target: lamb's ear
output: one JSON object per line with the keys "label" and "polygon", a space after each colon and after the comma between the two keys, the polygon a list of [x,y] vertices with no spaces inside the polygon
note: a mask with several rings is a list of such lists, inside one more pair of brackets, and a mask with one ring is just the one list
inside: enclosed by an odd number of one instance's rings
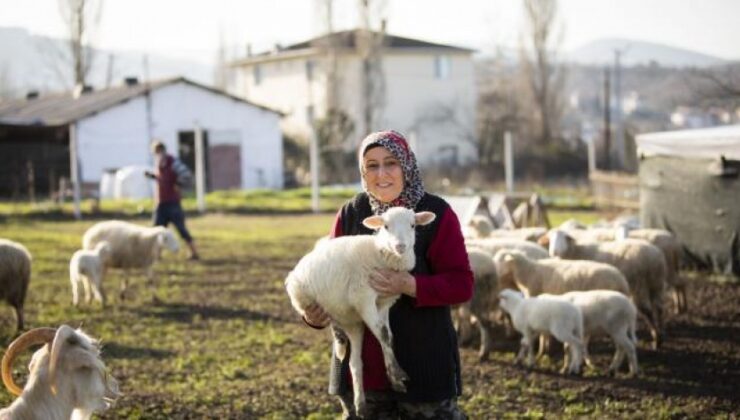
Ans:
{"label": "lamb's ear", "polygon": [[377,230],[381,228],[384,224],[384,222],[381,216],[375,215],[376,216],[371,216],[364,219],[362,223],[366,227],[373,230]]}
{"label": "lamb's ear", "polygon": [[415,214],[415,221],[417,225],[426,225],[432,222],[436,219],[436,215],[433,213],[428,211],[424,211]]}

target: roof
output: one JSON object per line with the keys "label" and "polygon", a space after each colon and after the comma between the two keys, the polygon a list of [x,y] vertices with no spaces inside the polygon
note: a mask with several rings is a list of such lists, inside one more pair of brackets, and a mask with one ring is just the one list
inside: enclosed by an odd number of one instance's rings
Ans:
{"label": "roof", "polygon": [[0,101],[0,124],[55,126],[65,125],[93,115],[126,102],[130,100],[166,86],[183,83],[200,88],[267,111],[283,115],[272,109],[242,99],[217,89],[194,82],[183,77],[177,77],[145,83],[139,83],[131,86],[123,85],[85,93],[75,98],[72,92],[68,92],[43,95],[33,99],[20,99]]}
{"label": "roof", "polygon": [[[252,61],[261,61],[267,58],[273,58],[297,54],[320,47],[329,45],[341,49],[349,49],[353,50],[357,48],[358,39],[363,32],[360,28],[355,30],[340,31],[314,38],[274,50],[263,52],[241,60],[237,60],[237,63],[248,63]],[[429,42],[416,39],[402,37],[389,34],[385,34],[383,38],[383,47],[398,50],[430,49],[445,50],[449,52],[466,53],[473,53],[477,50],[449,45]],[[380,35],[377,31],[372,33],[376,35]]]}
{"label": "roof", "polygon": [[723,155],[725,159],[740,160],[740,125],[729,125],[710,128],[672,131],[641,134],[636,137],[636,141],[638,148],[638,155],[653,155],[676,156],[690,158],[718,158]]}

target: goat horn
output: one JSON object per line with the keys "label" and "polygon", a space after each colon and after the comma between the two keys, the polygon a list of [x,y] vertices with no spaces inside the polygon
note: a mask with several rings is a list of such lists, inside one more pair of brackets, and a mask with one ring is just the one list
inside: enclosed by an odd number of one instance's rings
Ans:
{"label": "goat horn", "polygon": [[1,370],[3,383],[12,394],[19,396],[22,392],[22,388],[16,385],[12,377],[12,364],[18,354],[33,345],[48,343],[54,339],[56,333],[56,329],[43,327],[44,328],[36,328],[28,331],[17,338],[9,345],[3,357]]}
{"label": "goat horn", "polygon": [[49,381],[51,388],[52,394],[56,394],[57,392],[55,377],[59,359],[62,349],[69,337],[75,334],[75,330],[66,325],[62,325],[57,330],[52,344],[49,369]]}

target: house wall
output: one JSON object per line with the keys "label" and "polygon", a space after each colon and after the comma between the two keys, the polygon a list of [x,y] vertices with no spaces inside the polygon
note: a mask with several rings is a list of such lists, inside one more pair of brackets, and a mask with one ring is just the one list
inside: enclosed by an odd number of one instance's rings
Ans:
{"label": "house wall", "polygon": [[[375,130],[388,128],[397,130],[409,136],[421,165],[426,166],[447,158],[452,147],[456,150],[457,163],[464,164],[478,159],[471,141],[475,132],[475,109],[476,95],[473,64],[470,54],[431,49],[414,49],[401,52],[388,50],[383,57],[383,68],[385,76],[385,107]],[[313,104],[316,118],[322,117],[326,109],[326,65],[314,56],[300,56],[295,58],[260,63],[262,80],[258,86],[254,84],[254,63],[240,66],[242,85],[239,95],[245,95],[248,99],[287,112],[282,124],[287,133],[308,136],[309,128],[306,108]],[[340,56],[339,103],[355,122],[356,130],[348,147],[355,147],[369,130],[364,127],[362,112],[364,102],[361,80],[361,62],[358,55],[345,53]],[[449,59],[449,75],[441,79],[435,77],[435,58],[438,54]],[[313,82],[307,81],[305,68],[307,59],[315,61]],[[440,152],[446,148],[447,154]]]}
{"label": "house wall", "polygon": [[[210,145],[225,144],[241,144],[241,188],[283,188],[283,172],[282,137],[279,126],[280,115],[185,83],[178,83],[159,88],[151,94],[152,124],[152,137],[162,140],[170,152],[177,151],[179,131],[193,131],[196,125],[208,131]],[[81,166],[83,182],[94,182],[99,181],[104,169],[130,165],[152,165],[152,159],[149,150],[150,139],[147,133],[146,116],[146,102],[142,96],[78,122]]]}

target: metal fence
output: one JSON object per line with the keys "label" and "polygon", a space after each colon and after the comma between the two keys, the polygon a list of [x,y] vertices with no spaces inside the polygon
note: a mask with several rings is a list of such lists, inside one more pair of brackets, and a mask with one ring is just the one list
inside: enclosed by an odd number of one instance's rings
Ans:
{"label": "metal fence", "polygon": [[618,209],[639,210],[639,181],[637,175],[621,172],[613,172],[592,170],[589,175],[595,207],[602,209]]}

